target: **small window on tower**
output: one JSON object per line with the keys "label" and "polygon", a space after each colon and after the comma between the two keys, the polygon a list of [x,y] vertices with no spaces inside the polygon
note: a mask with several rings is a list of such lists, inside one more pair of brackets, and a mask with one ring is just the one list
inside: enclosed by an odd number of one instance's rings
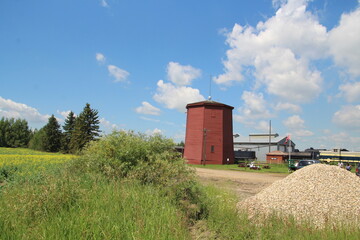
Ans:
{"label": "small window on tower", "polygon": [[214,153],[215,147],[214,145],[211,145],[211,152]]}

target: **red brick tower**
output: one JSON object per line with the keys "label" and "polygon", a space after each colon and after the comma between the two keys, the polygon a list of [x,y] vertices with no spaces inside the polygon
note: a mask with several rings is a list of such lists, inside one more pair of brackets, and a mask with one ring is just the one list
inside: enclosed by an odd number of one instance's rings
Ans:
{"label": "red brick tower", "polygon": [[201,102],[191,103],[186,106],[187,110],[187,118],[185,143],[184,156],[190,164],[230,164],[234,163],[233,129],[232,120],[232,111],[234,107],[213,101],[203,101]]}

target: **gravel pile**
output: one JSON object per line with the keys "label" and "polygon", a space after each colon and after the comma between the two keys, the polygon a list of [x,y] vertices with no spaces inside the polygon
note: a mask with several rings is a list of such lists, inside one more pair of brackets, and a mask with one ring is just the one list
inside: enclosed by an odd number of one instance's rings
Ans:
{"label": "gravel pile", "polygon": [[360,224],[360,178],[353,173],[335,166],[331,166],[322,164],[315,164],[303,168],[276,182],[256,195],[238,203],[238,208],[248,211],[250,217],[261,216],[259,217],[267,216],[272,213],[283,216],[293,216],[296,221],[311,221],[317,227],[322,227],[326,224],[335,225],[339,223],[344,224]]}

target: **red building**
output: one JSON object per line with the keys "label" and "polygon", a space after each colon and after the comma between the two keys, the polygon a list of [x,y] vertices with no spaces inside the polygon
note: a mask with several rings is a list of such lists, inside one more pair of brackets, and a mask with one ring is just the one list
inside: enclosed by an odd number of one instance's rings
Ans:
{"label": "red building", "polygon": [[187,111],[186,136],[185,141],[184,158],[191,164],[230,164],[234,163],[233,127],[232,122],[232,113],[233,107],[213,101],[203,101],[186,105]]}
{"label": "red building", "polygon": [[280,164],[285,163],[286,159],[287,161],[289,157],[289,154],[281,151],[274,151],[266,154],[266,162],[272,164],[277,163],[275,164]]}

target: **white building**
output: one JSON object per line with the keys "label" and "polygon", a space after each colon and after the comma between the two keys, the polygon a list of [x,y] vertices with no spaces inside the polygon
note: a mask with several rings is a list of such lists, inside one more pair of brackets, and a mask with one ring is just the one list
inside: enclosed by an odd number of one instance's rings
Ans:
{"label": "white building", "polygon": [[282,138],[282,139],[277,141],[273,139],[269,143],[269,138],[267,138],[267,140],[264,136],[263,138],[256,138],[256,141],[253,141],[250,137],[249,141],[243,141],[235,142],[234,140],[234,151],[240,150],[245,151],[255,151],[257,161],[264,162],[266,162],[266,154],[270,152],[275,151],[289,152],[289,146],[290,148],[290,152],[294,152],[295,146],[296,145],[292,140],[288,141],[287,142],[287,137]]}

